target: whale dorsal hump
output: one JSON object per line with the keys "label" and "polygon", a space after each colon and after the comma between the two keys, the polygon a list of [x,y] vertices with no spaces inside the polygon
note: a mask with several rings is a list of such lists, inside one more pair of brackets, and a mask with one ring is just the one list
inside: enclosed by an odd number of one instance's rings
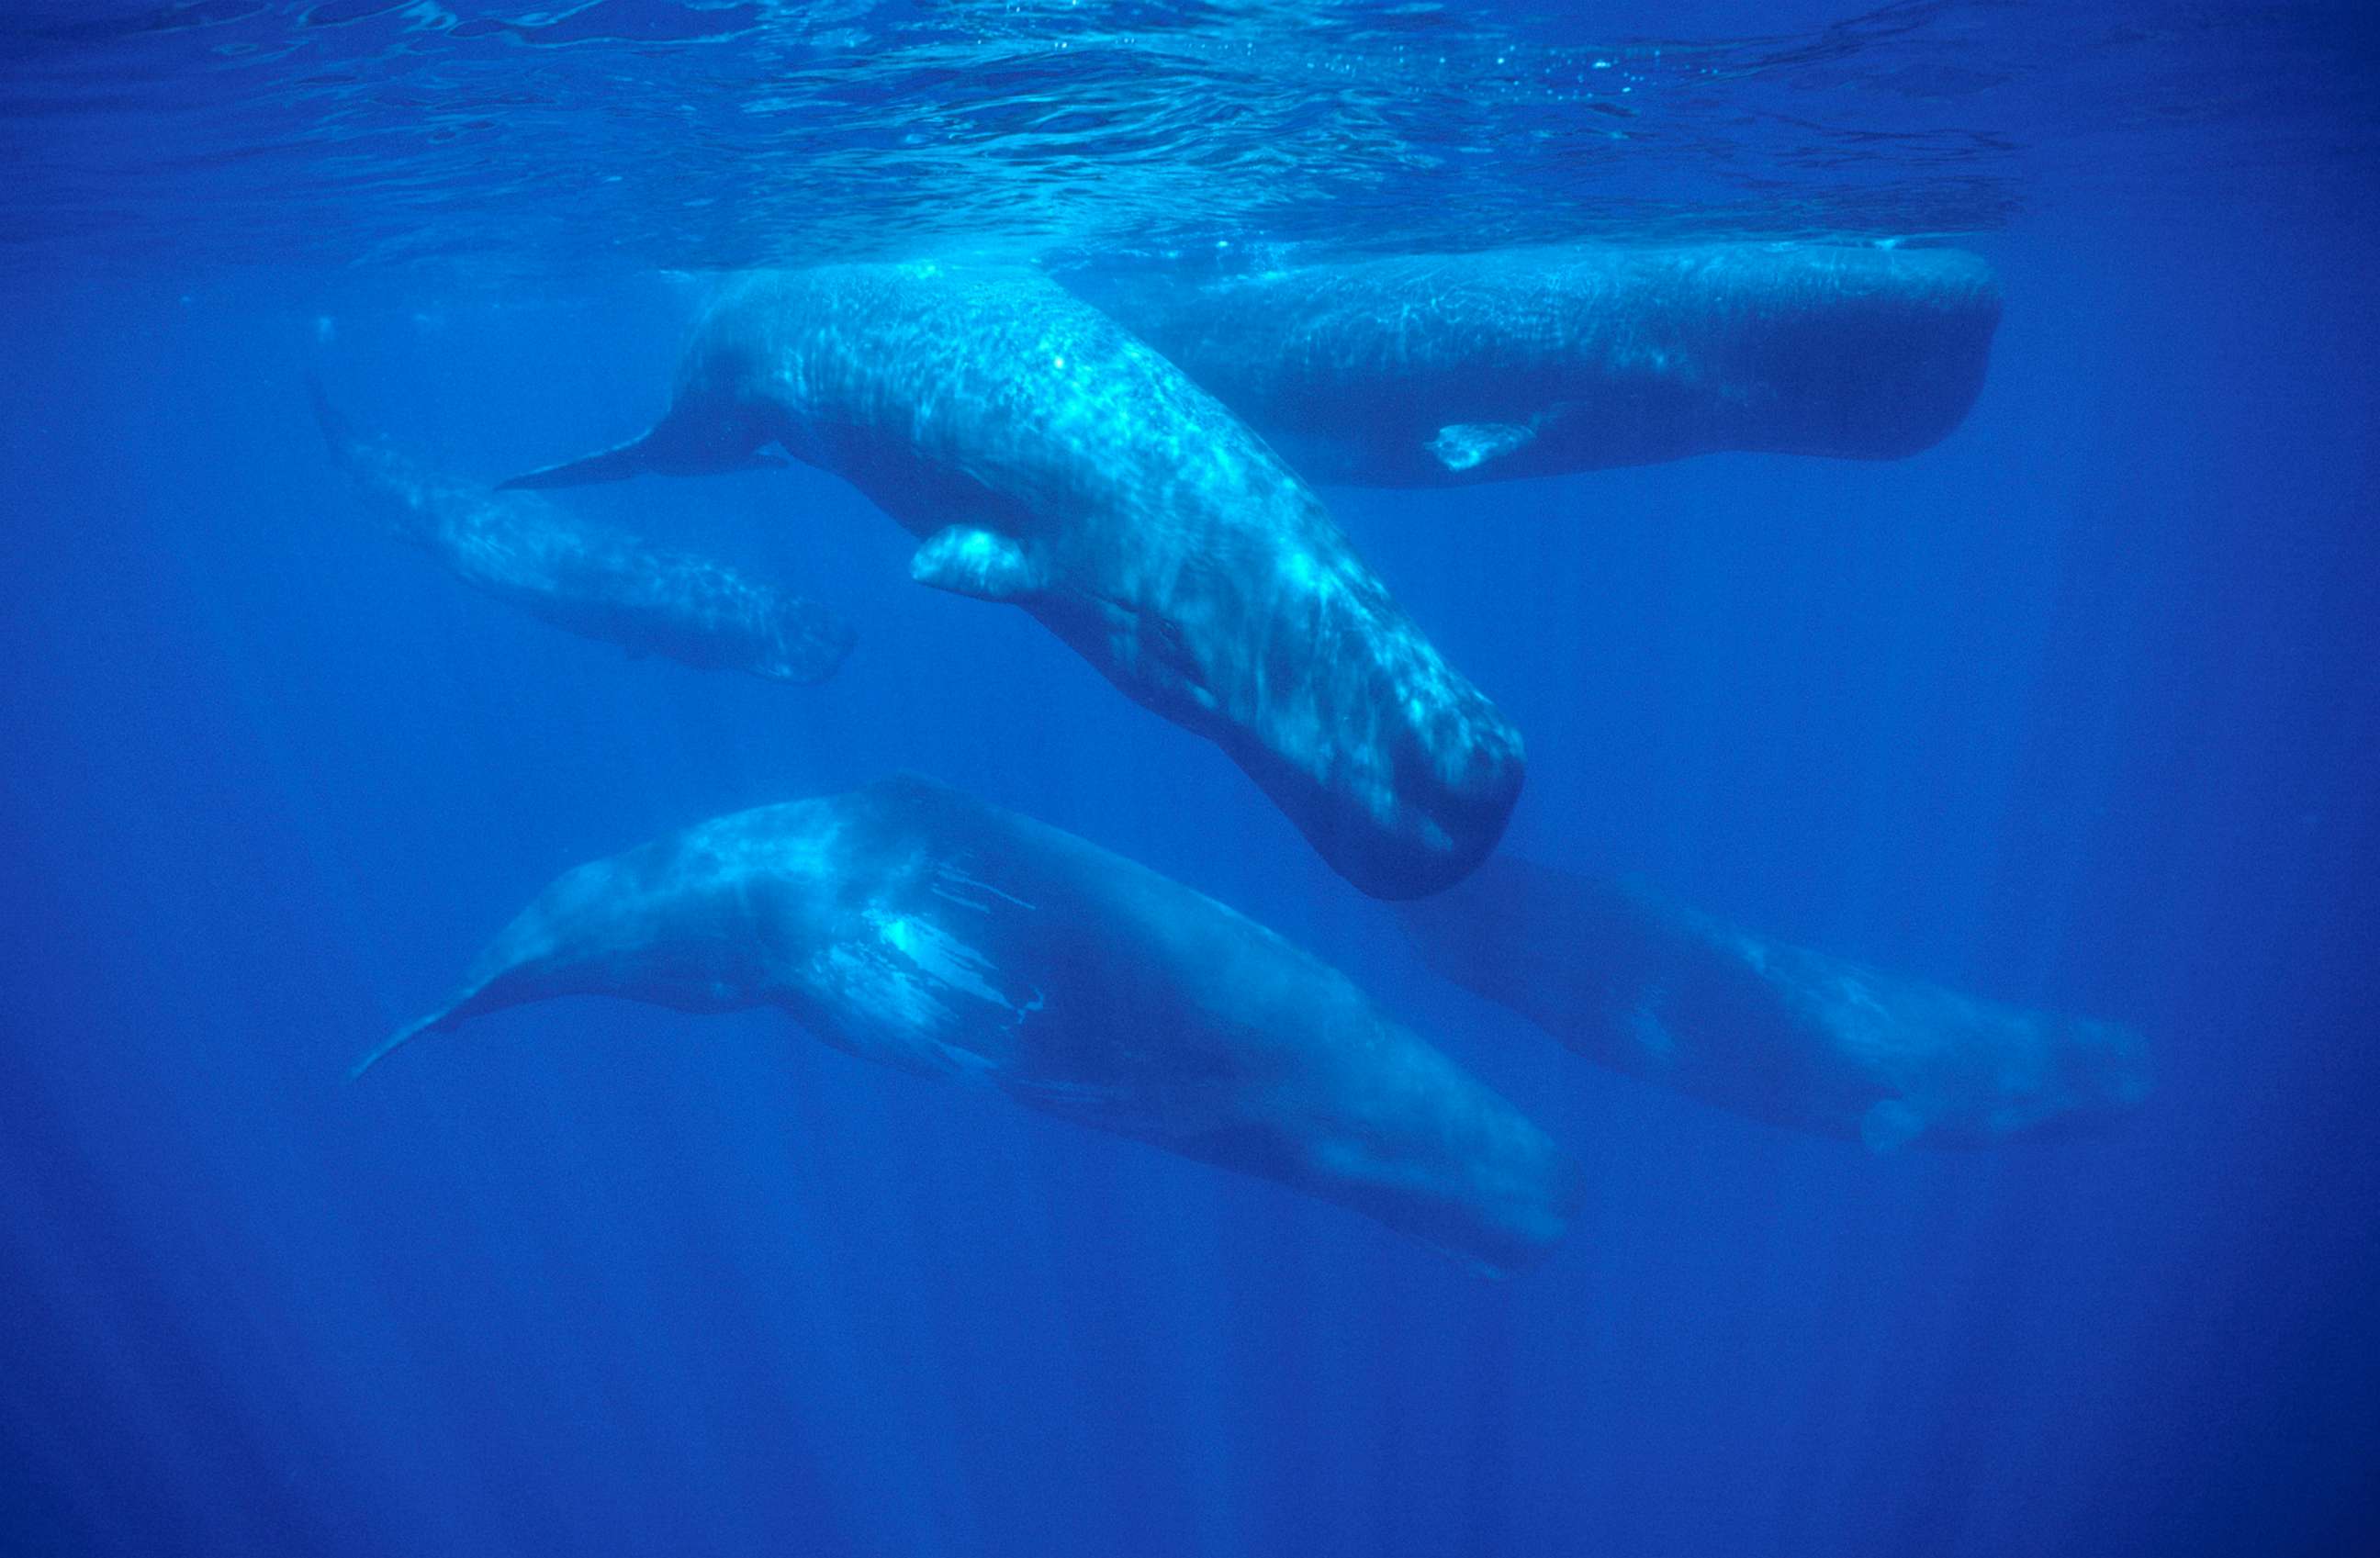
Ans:
{"label": "whale dorsal hump", "polygon": [[928,539],[912,557],[911,574],[916,581],[932,587],[991,601],[1014,601],[1040,592],[1047,585],[1046,570],[1014,538],[978,526],[949,525]]}
{"label": "whale dorsal hump", "polygon": [[1442,427],[1428,446],[1428,452],[1450,472],[1465,472],[1509,454],[1531,442],[1536,435],[1532,428],[1512,423],[1459,423]]}
{"label": "whale dorsal hump", "polygon": [[1887,1099],[1874,1105],[1861,1117],[1860,1138],[1871,1153],[1880,1154],[1898,1150],[1923,1133],[1925,1122],[1922,1115],[1908,1103],[1896,1099]]}

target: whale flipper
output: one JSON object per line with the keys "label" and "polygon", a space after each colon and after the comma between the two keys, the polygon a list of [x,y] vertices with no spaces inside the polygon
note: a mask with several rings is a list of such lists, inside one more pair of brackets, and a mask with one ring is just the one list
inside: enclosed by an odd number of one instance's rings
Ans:
{"label": "whale flipper", "polygon": [[1047,568],[1014,538],[979,527],[954,525],[941,530],[924,543],[912,557],[912,579],[929,586],[994,602],[1011,602],[1039,593],[1048,586]]}
{"label": "whale flipper", "polygon": [[638,437],[587,456],[516,476],[498,484],[498,489],[538,489],[620,480],[642,475],[702,476],[787,467],[792,460],[756,448],[752,440],[690,437],[684,420],[667,417]]}
{"label": "whale flipper", "polygon": [[655,434],[651,431],[590,455],[515,476],[497,484],[498,489],[538,489],[625,479],[652,470],[650,444]]}
{"label": "whale flipper", "polygon": [[344,465],[351,464],[358,447],[362,441],[349,420],[332,402],[319,375],[309,371],[304,380],[314,415],[334,458]]}
{"label": "whale flipper", "polygon": [[1533,441],[1536,435],[1532,428],[1512,423],[1461,423],[1442,427],[1428,447],[1430,453],[1449,472],[1463,472],[1509,454]]}
{"label": "whale flipper", "polygon": [[393,1052],[420,1033],[447,1025],[455,1014],[455,1008],[450,1005],[401,1028],[351,1067],[346,1075],[347,1081],[355,1081]]}
{"label": "whale flipper", "polygon": [[1925,1121],[1916,1109],[1900,1100],[1888,1099],[1873,1105],[1862,1117],[1860,1129],[1862,1141],[1871,1153],[1881,1155],[1903,1147],[1924,1132]]}

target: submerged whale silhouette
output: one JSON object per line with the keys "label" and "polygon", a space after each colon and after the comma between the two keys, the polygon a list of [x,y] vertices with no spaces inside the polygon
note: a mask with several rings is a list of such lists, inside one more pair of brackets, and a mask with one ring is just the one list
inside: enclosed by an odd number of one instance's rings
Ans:
{"label": "submerged whale silhouette", "polygon": [[846,793],[729,815],[561,876],[498,936],[449,1002],[395,1035],[356,1069],[357,1075],[413,1036],[528,1001],[604,994],[698,1013],[776,1006],[837,1048],[905,1069],[998,1089],[1024,1105],[1289,1186],[1348,1207],[1495,1273],[1531,1265],[1560,1233],[1580,1192],[1576,1165],[1512,1106],[1375,1008],[1347,978],[1223,905],[1075,837],[929,781],[905,776]]}
{"label": "submerged whale silhouette", "polygon": [[348,477],[381,528],[438,557],[462,582],[568,632],[622,646],[633,654],[657,653],[696,667],[736,669],[771,680],[814,683],[832,676],[856,637],[849,623],[832,611],[701,555],[670,550],[578,520],[533,494],[497,491],[435,474],[381,440],[364,436],[333,405],[319,382],[309,381],[310,398],[334,462]]}
{"label": "submerged whale silhouette", "polygon": [[2107,1122],[2137,1105],[2149,1087],[2145,1045],[2138,1033],[2113,1024],[2016,1008],[1742,931],[1631,887],[1500,857],[1447,896],[1403,907],[1402,921],[1427,963],[1477,995],[1517,1011],[1584,1057],[1759,1120],[1862,1141],[1881,1152],[1905,1143],[1975,1147],[2019,1136],[2061,1133]]}
{"label": "submerged whale silhouette", "polygon": [[1979,393],[2001,306],[1998,284],[1984,260],[1959,250],[1717,243],[1692,248],[1538,247],[1301,266],[1192,282],[1151,271],[1075,270],[1065,284],[1144,338],[1265,435],[1310,479],[1368,485],[1445,485],[1651,463],[1722,450],[1888,459],[1923,451],[1958,425]]}
{"label": "submerged whale silhouette", "polygon": [[544,488],[654,472],[693,475],[742,465],[768,444],[846,478],[922,542],[911,574],[934,587],[1023,607],[1142,705],[1217,743],[1263,788],[1335,869],[1367,894],[1402,898],[1439,890],[1475,866],[1499,839],[1523,779],[1522,741],[1491,703],[1441,658],[1364,563],[1310,489],[1224,406],[1105,316],[1033,271],[917,263],[843,265],[744,276],[727,286],[696,332],[669,412],[639,439],[507,484]]}

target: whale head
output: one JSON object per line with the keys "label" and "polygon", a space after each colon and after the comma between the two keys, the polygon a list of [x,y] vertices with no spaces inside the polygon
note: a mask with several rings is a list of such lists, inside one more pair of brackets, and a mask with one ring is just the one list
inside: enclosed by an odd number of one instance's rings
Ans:
{"label": "whale head", "polygon": [[2146,1098],[2152,1086],[2148,1045],[2143,1034],[2125,1025],[2083,1018],[2031,1013],[2033,1056],[2004,1074],[2004,1085],[1985,1122],[1990,1135],[2059,1136],[2082,1133],[2107,1126],[2136,1109]]}
{"label": "whale head", "polygon": [[2152,1085],[2148,1046],[2140,1032],[2121,1024],[2037,1010],[2018,1009],[1927,986],[1912,986],[1917,993],[1912,1016],[1931,1025],[1922,1041],[1932,1051],[1911,1076],[1904,1097],[1876,1105],[1862,1123],[1861,1133],[1871,1147],[1889,1147],[1912,1138],[1941,1146],[1985,1146],[2012,1139],[2050,1139],[2083,1135],[2109,1127],[2142,1105]]}
{"label": "whale head", "polygon": [[1185,568],[1170,581],[1161,610],[1103,610],[1092,658],[1137,700],[1217,741],[1287,815],[1335,871],[1366,894],[1390,900],[1421,898],[1454,885],[1485,859],[1498,842],[1524,779],[1523,738],[1487,696],[1454,670],[1361,564],[1290,547],[1260,565],[1238,570]]}

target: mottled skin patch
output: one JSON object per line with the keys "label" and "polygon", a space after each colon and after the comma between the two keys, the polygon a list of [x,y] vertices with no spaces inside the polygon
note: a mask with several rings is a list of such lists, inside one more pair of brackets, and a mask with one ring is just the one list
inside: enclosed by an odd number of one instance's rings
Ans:
{"label": "mottled skin patch", "polygon": [[2022,1136],[2062,1133],[2111,1120],[2137,1105],[2148,1089],[2146,1047],[2137,1033],[2112,1024],[2013,1008],[1743,932],[1634,888],[1511,859],[1497,859],[1451,894],[1406,908],[1403,922],[1427,963],[1475,993],[1516,1010],[1586,1057],[1755,1118],[1889,1149],[1904,1143],[1974,1147]]}
{"label": "mottled skin patch", "polygon": [[1297,267],[1190,284],[1162,273],[1081,272],[1067,284],[1141,335],[1274,442],[1300,471],[1318,480],[1395,487],[1458,484],[1641,464],[1726,450],[1867,458],[1907,456],[1934,443],[1961,421],[1980,388],[2001,306],[1997,283],[1981,259],[1953,251],[1742,243],[1678,248],[1546,247]]}
{"label": "mottled skin patch", "polygon": [[905,1069],[990,1086],[1030,1107],[1290,1186],[1353,1209],[1494,1273],[1529,1266],[1560,1233],[1579,1193],[1576,1165],[1512,1106],[1375,1008],[1346,978],[1231,909],[1077,838],[922,779],[903,777],[844,794],[726,815],[561,876],[498,936],[449,1004],[392,1038],[365,1066],[408,1038],[504,1008],[565,995],[610,995],[700,1013],[774,1005],[838,1048]]}
{"label": "mottled skin patch", "polygon": [[313,401],[334,462],[348,475],[376,523],[393,536],[432,554],[465,584],[573,634],[707,669],[736,669],[771,680],[814,683],[832,677],[855,644],[851,624],[829,610],[698,554],[666,550],[578,520],[534,494],[497,491],[432,473],[385,442],[358,434],[314,385]]}
{"label": "mottled skin patch", "polygon": [[1458,879],[1494,847],[1523,781],[1522,741],[1487,698],[1446,663],[1364,563],[1308,489],[1239,420],[1142,343],[1038,272],[920,264],[842,266],[745,276],[728,286],[697,333],[671,410],[648,436],[622,448],[521,480],[540,486],[655,471],[691,474],[742,462],[769,442],[849,480],[924,543],[912,565],[922,583],[1022,606],[1142,705],[1216,742],[1267,791],[1338,871],[1365,891],[1388,898],[1428,894]]}

